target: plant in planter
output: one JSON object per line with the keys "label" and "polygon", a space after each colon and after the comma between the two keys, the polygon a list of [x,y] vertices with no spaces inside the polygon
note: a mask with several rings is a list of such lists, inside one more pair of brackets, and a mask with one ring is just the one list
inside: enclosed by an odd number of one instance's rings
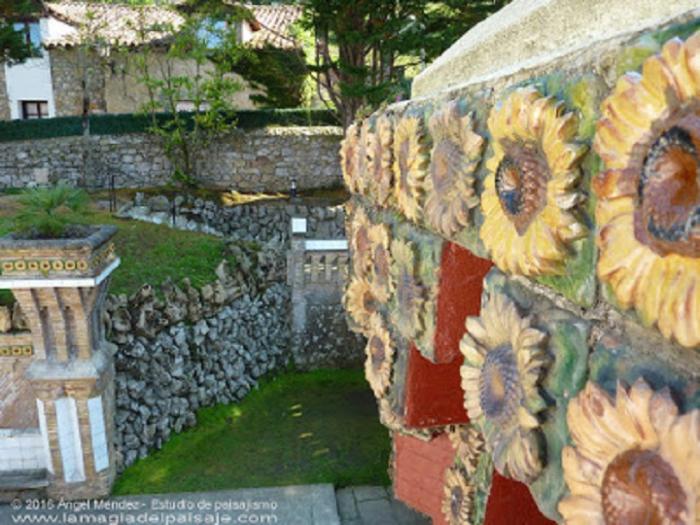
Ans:
{"label": "plant in planter", "polygon": [[14,221],[16,236],[47,239],[64,237],[69,224],[80,217],[86,209],[88,201],[88,196],[83,190],[72,188],[66,185],[61,184],[51,188],[40,188],[29,190],[22,195],[19,199],[22,209],[16,216]]}
{"label": "plant in planter", "polygon": [[21,208],[14,218],[14,231],[0,240],[0,267],[3,279],[22,277],[95,277],[115,260],[113,245],[110,241],[116,232],[115,226],[82,225],[89,198],[84,191],[60,184],[54,187],[28,190],[18,198]]}

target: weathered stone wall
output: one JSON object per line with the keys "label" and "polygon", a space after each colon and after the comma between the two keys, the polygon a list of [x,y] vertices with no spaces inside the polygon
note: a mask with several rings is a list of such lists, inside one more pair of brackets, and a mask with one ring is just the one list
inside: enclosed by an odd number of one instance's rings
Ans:
{"label": "weathered stone wall", "polygon": [[87,79],[87,93],[90,98],[90,112],[106,111],[104,62],[92,53],[85,54],[75,49],[67,49],[57,48],[49,51],[51,66],[51,73],[56,113],[56,117],[79,115],[83,115],[83,99],[84,93],[82,85],[83,78]]}
{"label": "weathered stone wall", "polygon": [[[110,57],[110,68],[105,74],[104,95],[107,113],[133,113],[139,111],[149,100],[148,92],[142,80],[143,74],[138,61],[144,58],[148,61],[149,74],[156,80],[161,80],[163,71],[170,69],[172,76],[190,77],[196,74],[198,69],[200,75],[208,74],[214,67],[210,65],[197,67],[193,60],[181,60],[169,59],[166,67],[165,51],[153,47],[145,58],[135,56],[140,50],[133,50],[123,54],[116,54]],[[240,84],[241,88],[229,99],[234,108],[241,110],[255,109],[255,105],[250,96],[264,94],[259,90],[251,88],[245,80],[238,75],[232,74],[230,78]]]}
{"label": "weathered stone wall", "polygon": [[0,62],[0,120],[9,120],[11,117],[9,104],[9,100],[7,92],[6,81],[5,64]]}
{"label": "weathered stone wall", "polygon": [[180,322],[162,329],[153,339],[143,335],[133,335],[128,342],[120,344],[116,357],[116,446],[121,455],[121,467],[126,467],[155,448],[161,448],[170,435],[196,424],[196,409],[218,403],[226,403],[240,400],[257,384],[260,377],[288,362],[288,289],[282,284],[274,284],[259,295],[244,294],[210,317],[203,317],[195,323]]}
{"label": "weathered stone wall", "polygon": [[[140,188],[161,186],[170,181],[172,170],[158,138],[144,134],[68,137],[43,140],[0,143],[0,188],[21,188],[31,184],[62,181],[95,189],[109,187],[113,178],[116,188]],[[341,182],[338,154],[341,130],[334,127],[293,127],[238,131],[213,143],[209,148],[199,152],[198,165],[199,178],[205,186],[226,189],[234,188],[241,191],[288,191],[292,178],[296,179],[299,190],[337,186]]]}
{"label": "weathered stone wall", "polygon": [[[285,248],[269,244],[258,250],[232,242],[228,247],[238,264],[233,270],[224,262],[216,270],[217,280],[196,290],[186,280],[181,287],[167,280],[161,287],[161,295],[148,285],[131,296],[111,296],[107,299],[105,320],[110,341],[117,345],[116,360],[116,445],[119,452],[120,468],[124,468],[166,442],[170,435],[196,423],[195,411],[201,407],[240,400],[256,385],[260,377],[290,363],[304,369],[358,365],[362,346],[355,345],[354,354],[348,345],[336,345],[340,351],[329,352],[327,346],[315,344],[293,352],[291,345],[291,292],[286,282]],[[349,331],[337,300],[337,323],[319,328],[319,334],[336,342],[343,337],[355,338]]]}
{"label": "weathered stone wall", "polygon": [[184,230],[195,231],[241,240],[287,244],[289,240],[290,221],[292,217],[303,217],[307,219],[308,237],[320,239],[342,239],[345,235],[344,224],[345,218],[343,206],[317,206],[285,203],[288,201],[257,202],[229,207],[219,205],[213,201],[187,195],[178,196],[171,200],[163,195],[146,198],[141,193],[137,193],[133,201],[120,208],[117,214],[120,217],[173,226],[173,207],[175,212],[175,228]]}

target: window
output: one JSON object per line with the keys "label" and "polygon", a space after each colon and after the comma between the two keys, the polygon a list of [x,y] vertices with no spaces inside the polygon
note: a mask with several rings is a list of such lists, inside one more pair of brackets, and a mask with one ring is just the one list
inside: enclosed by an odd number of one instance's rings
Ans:
{"label": "window", "polygon": [[41,44],[41,32],[39,22],[20,22],[13,25],[15,30],[23,34],[27,46],[33,53],[37,52]]}
{"label": "window", "polygon": [[33,119],[48,118],[48,101],[21,101],[22,115],[22,119]]}
{"label": "window", "polygon": [[228,25],[225,21],[209,17],[208,17],[202,21],[197,31],[197,38],[201,41],[206,44],[207,49],[213,50],[221,47],[224,42]]}

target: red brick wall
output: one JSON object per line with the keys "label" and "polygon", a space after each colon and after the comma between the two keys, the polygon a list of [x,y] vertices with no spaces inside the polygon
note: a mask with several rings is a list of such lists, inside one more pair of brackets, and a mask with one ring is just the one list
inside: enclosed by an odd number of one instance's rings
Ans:
{"label": "red brick wall", "polygon": [[420,428],[468,422],[468,418],[463,405],[463,396],[461,388],[460,367],[463,361],[461,354],[450,363],[444,364],[434,364],[422,356],[415,346],[411,346],[410,350],[406,380],[405,404],[406,408],[404,423],[407,427]]}
{"label": "red brick wall", "polygon": [[480,311],[481,297],[483,289],[483,279],[492,266],[491,261],[477,257],[466,249],[453,243],[446,243],[441,258],[439,289],[437,304],[437,323],[435,341],[435,359],[437,363],[448,363],[461,356],[459,349],[459,342],[464,334],[466,317],[470,315],[478,315]]}
{"label": "red brick wall", "polygon": [[452,243],[446,243],[441,256],[440,277],[437,304],[435,346],[435,363],[424,358],[413,345],[410,350],[406,380],[405,417],[404,422],[407,427],[420,428],[469,422],[463,406],[463,395],[459,368],[464,360],[458,347],[465,330],[465,320],[468,315],[479,315],[483,278],[493,265],[490,261],[477,257],[464,248]]}
{"label": "red brick wall", "polygon": [[394,486],[395,496],[411,507],[431,517],[435,525],[441,525],[446,524],[441,510],[445,471],[453,464],[455,452],[446,434],[442,434],[428,442],[410,436],[394,433],[393,437],[395,450]]}
{"label": "red brick wall", "polygon": [[555,523],[542,515],[535,503],[528,488],[523,483],[506,478],[494,471],[491,489],[488,499],[484,525],[555,525]]}

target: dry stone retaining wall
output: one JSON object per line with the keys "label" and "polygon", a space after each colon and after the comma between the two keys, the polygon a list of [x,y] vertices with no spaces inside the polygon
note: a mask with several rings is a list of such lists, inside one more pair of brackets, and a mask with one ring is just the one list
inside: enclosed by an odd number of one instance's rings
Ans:
{"label": "dry stone retaining wall", "polygon": [[173,226],[173,210],[175,215],[174,227],[178,229],[200,232],[242,240],[288,244],[289,239],[290,219],[294,217],[303,217],[307,219],[309,237],[322,239],[341,239],[345,237],[344,225],[345,217],[343,205],[327,206],[285,203],[286,201],[261,202],[227,207],[212,201],[188,195],[180,195],[171,200],[163,194],[147,198],[141,193],[137,193],[133,201],[121,207],[117,215],[122,217]]}
{"label": "dry stone retaining wall", "polygon": [[[284,248],[268,243],[260,251],[234,243],[228,247],[239,266],[233,270],[223,261],[216,270],[217,280],[197,290],[185,279],[182,288],[167,280],[161,287],[159,295],[148,285],[131,296],[110,296],[106,303],[105,319],[109,338],[117,347],[115,358],[116,376],[116,445],[119,452],[118,467],[123,469],[163,445],[171,435],[196,424],[196,411],[203,406],[239,401],[257,385],[260,377],[292,362],[302,369],[358,365],[362,356],[362,345],[355,345],[355,361],[348,357],[348,347],[341,345],[345,352],[329,352],[327,347],[318,345],[292,351],[290,318],[291,292],[285,281],[286,269]],[[347,333],[347,328],[335,324],[325,330],[340,334]],[[337,320],[344,325],[346,319],[342,316]]]}
{"label": "dry stone retaining wall", "polygon": [[[0,142],[0,189],[17,188],[62,181],[92,189],[107,189],[113,182],[116,188],[140,188],[161,186],[171,181],[172,168],[158,138],[145,134],[76,136],[30,141]],[[341,177],[338,156],[341,129],[333,127],[292,127],[288,128],[269,128],[235,132],[214,142],[209,148],[201,151],[197,160],[198,177],[204,186],[225,189],[235,188],[240,191],[288,191],[294,178],[299,190],[333,187],[340,185]]]}
{"label": "dry stone retaining wall", "polygon": [[116,357],[116,444],[121,456],[120,467],[124,468],[166,442],[170,435],[196,424],[196,409],[218,403],[226,403],[240,400],[257,385],[259,377],[284,365],[288,360],[287,347],[289,334],[287,313],[289,296],[287,286],[275,283],[259,295],[245,294],[223,307],[214,315],[201,319],[193,324],[182,321],[162,330],[153,338],[138,334],[130,341],[119,345]]}

